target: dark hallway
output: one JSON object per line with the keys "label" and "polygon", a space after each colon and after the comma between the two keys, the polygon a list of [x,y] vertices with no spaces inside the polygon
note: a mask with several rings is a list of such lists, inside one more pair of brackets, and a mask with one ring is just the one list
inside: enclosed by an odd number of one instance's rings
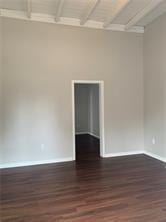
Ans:
{"label": "dark hallway", "polygon": [[77,161],[86,160],[96,160],[100,158],[100,140],[97,138],[88,134],[85,134],[81,135],[76,135],[76,159]]}

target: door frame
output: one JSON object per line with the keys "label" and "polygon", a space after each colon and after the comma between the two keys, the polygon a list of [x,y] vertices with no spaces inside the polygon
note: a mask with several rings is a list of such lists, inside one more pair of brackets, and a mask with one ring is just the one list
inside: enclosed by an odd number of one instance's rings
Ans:
{"label": "door frame", "polygon": [[99,86],[99,109],[100,127],[100,156],[103,157],[105,156],[105,142],[104,125],[104,81],[98,80],[72,80],[72,127],[73,147],[73,160],[76,160],[76,152],[75,135],[75,85],[78,84],[98,84]]}

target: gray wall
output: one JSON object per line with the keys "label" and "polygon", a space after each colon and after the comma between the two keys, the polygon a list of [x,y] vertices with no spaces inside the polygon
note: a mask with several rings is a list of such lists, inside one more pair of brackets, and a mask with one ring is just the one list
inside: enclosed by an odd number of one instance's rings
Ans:
{"label": "gray wall", "polygon": [[2,121],[2,28],[1,17],[0,19],[0,161],[2,161],[2,135],[3,131],[1,130],[3,130]]}
{"label": "gray wall", "polygon": [[90,122],[89,129],[90,133],[98,137],[100,136],[100,126],[99,122],[100,124],[99,107],[99,85],[93,84],[95,85],[90,85],[89,89],[90,97],[90,110],[89,108],[90,115],[89,124]]}
{"label": "gray wall", "polygon": [[75,125],[76,133],[89,133],[94,135],[98,137],[100,136],[99,115],[99,86],[96,84],[76,84],[75,87]]}
{"label": "gray wall", "polygon": [[[3,18],[3,79],[3,84],[4,132],[3,156],[3,163],[34,161],[72,157],[72,99],[71,80],[103,80],[105,84],[105,105],[104,109],[105,123],[105,139],[106,153],[110,153],[143,150],[144,144],[143,121],[143,35],[136,33],[115,32],[109,31],[88,29],[51,24],[46,24],[38,22],[32,22]],[[45,144],[45,148],[41,149],[41,144]]]}
{"label": "gray wall", "polygon": [[[145,148],[146,150],[162,157],[166,157],[166,14],[159,18],[147,27],[145,31],[144,40],[144,56],[145,62],[144,60],[145,68],[144,72],[145,74]],[[152,143],[153,137],[156,141],[156,144],[153,145]]]}
{"label": "gray wall", "polygon": [[85,84],[76,84],[75,87],[75,127],[76,133],[85,133],[89,132],[89,128],[90,114],[90,96],[89,85]]}
{"label": "gray wall", "polygon": [[[2,84],[1,86],[2,80],[2,29],[1,16],[0,19],[0,103],[2,98],[1,99],[2,88]],[[0,107],[1,109],[1,105]]]}

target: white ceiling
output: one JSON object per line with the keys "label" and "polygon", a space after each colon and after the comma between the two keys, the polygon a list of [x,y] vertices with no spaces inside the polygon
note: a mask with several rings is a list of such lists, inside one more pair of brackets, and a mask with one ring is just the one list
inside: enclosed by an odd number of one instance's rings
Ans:
{"label": "white ceiling", "polygon": [[166,0],[0,0],[0,16],[7,17],[23,19],[35,21],[39,21],[70,25],[94,28],[125,31],[142,32],[144,31],[144,27],[155,19],[162,14],[166,12]]}

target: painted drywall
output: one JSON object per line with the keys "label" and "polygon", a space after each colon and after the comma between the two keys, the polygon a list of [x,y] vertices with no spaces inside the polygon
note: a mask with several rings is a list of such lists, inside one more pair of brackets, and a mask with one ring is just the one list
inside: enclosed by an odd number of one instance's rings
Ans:
{"label": "painted drywall", "polygon": [[[152,23],[146,27],[144,37],[144,62],[145,84],[145,150],[161,157],[166,157],[166,13],[164,15],[160,17]],[[155,143],[153,145],[153,138]]]}
{"label": "painted drywall", "polygon": [[0,19],[0,162],[2,162],[2,135],[3,131],[1,130],[3,130],[2,123],[2,28],[1,17]]}
{"label": "painted drywall", "polygon": [[75,87],[75,124],[76,134],[83,133],[88,133],[98,137],[100,136],[99,116],[99,85],[97,84],[76,84]]}
{"label": "painted drywall", "polygon": [[89,121],[90,125],[89,123],[89,129],[90,133],[98,137],[100,137],[100,126],[99,122],[100,124],[99,105],[99,85],[95,84],[94,85],[90,85],[89,88],[89,102],[90,106],[89,111],[90,115],[88,116],[90,116]]}
{"label": "painted drywall", "polygon": [[73,156],[72,125],[72,91],[71,84],[72,80],[104,80],[104,112],[105,122],[105,150],[106,154],[112,153],[142,150],[144,146],[143,116],[143,35],[136,33],[115,32],[109,31],[88,29],[36,22],[31,22],[19,20],[3,18],[2,22],[3,26],[2,32],[3,36],[3,87],[4,129],[3,160],[2,164],[40,161],[52,159],[63,159]]}
{"label": "painted drywall", "polygon": [[90,108],[89,97],[89,86],[86,84],[76,84],[75,87],[75,126],[76,134],[81,133],[85,133],[89,132],[89,125],[90,117],[89,113]]}

